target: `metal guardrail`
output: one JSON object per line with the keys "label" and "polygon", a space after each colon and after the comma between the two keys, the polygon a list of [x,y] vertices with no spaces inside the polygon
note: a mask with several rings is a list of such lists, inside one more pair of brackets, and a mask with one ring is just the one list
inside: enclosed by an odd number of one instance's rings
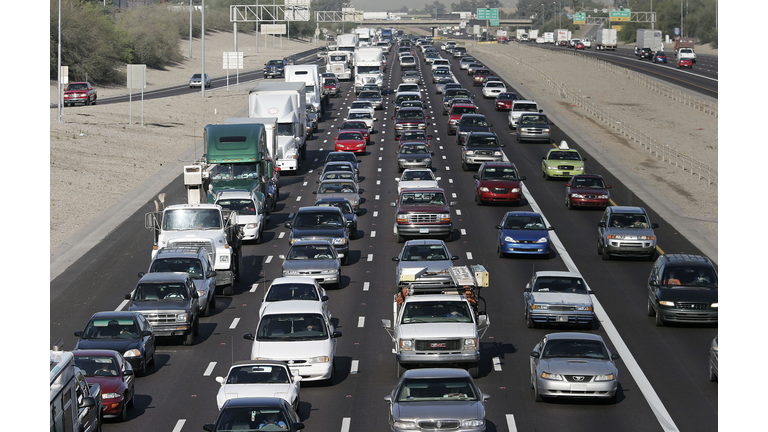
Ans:
{"label": "metal guardrail", "polygon": [[[604,123],[614,130],[631,140],[639,144],[651,154],[689,173],[693,176],[698,175],[699,180],[705,179],[708,184],[717,187],[718,183],[718,170],[677,150],[646,135],[617,117],[607,114],[607,110],[583,97],[571,90],[563,83],[557,82],[540,69],[521,58],[517,58],[508,53],[499,52],[498,49],[491,51],[478,45],[478,49],[497,57],[504,56],[531,70],[564,98],[585,111],[592,117]],[[640,76],[634,78],[640,83],[652,88],[662,94],[679,101],[685,105],[717,117],[717,105],[708,102],[704,103],[692,96],[658,83],[654,83],[650,78]],[[591,59],[602,67],[628,76],[640,74],[598,59]],[[576,58],[587,59],[589,57],[580,55]],[[563,53],[572,55],[574,53]]]}

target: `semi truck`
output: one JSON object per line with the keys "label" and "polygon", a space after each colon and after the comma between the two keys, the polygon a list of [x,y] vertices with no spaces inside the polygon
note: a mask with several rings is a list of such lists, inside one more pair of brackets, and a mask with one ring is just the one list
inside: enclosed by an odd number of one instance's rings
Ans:
{"label": "semi truck", "polygon": [[324,109],[326,102],[325,96],[322,91],[322,80],[318,65],[308,65],[290,65],[285,67],[285,82],[303,82],[305,85],[306,103],[313,105],[321,118],[324,113]]}
{"label": "semi truck", "polygon": [[334,73],[339,80],[348,80],[353,78],[351,65],[353,53],[346,51],[329,51],[326,66],[326,71]]}
{"label": "semi truck", "polygon": [[391,43],[393,40],[393,29],[389,28],[383,28],[381,36],[382,40],[387,41]]}
{"label": "semi truck", "polygon": [[480,301],[485,307],[485,302],[480,296],[480,287],[488,287],[488,272],[480,265],[473,266],[452,266],[447,269],[448,283],[431,284],[419,282],[420,276],[418,271],[409,271],[407,275],[400,275],[401,281],[408,276],[412,282],[393,297],[393,320],[382,319],[382,326],[390,335],[392,342],[392,352],[396,355],[398,369],[401,373],[409,368],[421,366],[434,367],[438,365],[447,365],[464,368],[474,377],[479,376],[480,347],[478,343],[491,323],[484,310],[480,309]]}
{"label": "semi truck", "polygon": [[342,34],[337,37],[336,45],[337,45],[339,51],[347,51],[351,53],[350,55],[354,55],[354,51],[358,46],[358,34]]}
{"label": "semi truck", "polygon": [[611,50],[615,51],[617,46],[617,29],[599,29],[596,34],[596,39],[595,50]]}
{"label": "semi truck", "polygon": [[249,118],[277,118],[277,141],[276,164],[281,172],[298,172],[300,168],[300,161],[306,157],[306,91],[304,82],[259,82],[249,91]]}
{"label": "semi truck", "polygon": [[354,57],[354,89],[356,94],[359,94],[365,84],[376,84],[381,91],[383,88],[383,67],[384,57],[383,50],[378,47],[360,47],[355,50]]}

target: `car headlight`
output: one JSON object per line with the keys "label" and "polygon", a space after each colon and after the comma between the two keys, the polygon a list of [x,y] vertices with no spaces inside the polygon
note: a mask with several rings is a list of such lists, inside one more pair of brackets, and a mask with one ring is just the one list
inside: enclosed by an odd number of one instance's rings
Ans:
{"label": "car headlight", "polygon": [[188,314],[186,313],[176,314],[176,322],[186,322],[188,318]]}
{"label": "car headlight", "polygon": [[404,163],[408,161],[407,160],[403,158],[402,158],[398,159],[399,164],[400,163]]}
{"label": "car headlight", "polygon": [[621,235],[608,235],[608,239],[615,239],[620,240],[625,238],[627,236]]}
{"label": "car headlight", "polygon": [[549,310],[549,305],[545,304],[533,304],[531,307],[531,309],[542,310]]}
{"label": "car headlight", "polygon": [[593,309],[593,307],[591,306],[578,306],[577,309],[577,311],[592,311]]}
{"label": "car headlight", "polygon": [[494,151],[494,156],[502,156],[502,152],[500,151]]}
{"label": "car headlight", "polygon": [[130,358],[139,357],[142,355],[141,354],[140,350],[136,349],[132,349],[134,350],[129,350],[123,353],[123,356],[126,358]]}
{"label": "car headlight", "polygon": [[544,372],[541,373],[541,378],[547,379],[550,380],[555,380],[562,381],[564,380],[561,374],[555,374]]}
{"label": "car headlight", "polygon": [[579,166],[575,167],[575,170],[579,171],[583,171],[584,169],[584,167],[582,166]]}
{"label": "car headlight", "polygon": [[548,165],[547,164],[546,169],[551,170],[556,170],[557,168],[556,166]]}
{"label": "car headlight", "polygon": [[664,306],[670,307],[674,307],[675,305],[675,303],[671,301],[659,301],[659,305]]}
{"label": "car headlight", "polygon": [[597,198],[600,199],[607,199],[610,197],[606,194],[602,194],[604,195],[598,195]]}
{"label": "car headlight", "polygon": [[313,357],[309,358],[308,362],[311,363],[326,363],[330,362],[330,357],[328,356],[319,356],[317,357]]}
{"label": "car headlight", "polygon": [[398,420],[393,423],[393,427],[397,429],[406,430],[418,430],[419,428],[416,423],[415,421],[405,420]]}
{"label": "car headlight", "polygon": [[517,241],[511,237],[507,236],[505,236],[504,241],[510,243],[517,243]]}
{"label": "car headlight", "polygon": [[513,193],[518,193],[520,192],[520,188],[512,188],[510,191]]}
{"label": "car headlight", "polygon": [[345,245],[347,242],[346,238],[334,238],[333,240],[333,244],[336,245]]}
{"label": "car headlight", "polygon": [[548,133],[546,134],[550,133],[550,129],[548,128],[544,128],[543,130],[542,128],[542,133]]}
{"label": "car headlight", "polygon": [[472,156],[474,155],[474,151],[473,150],[469,150],[464,153],[468,156]]}
{"label": "car headlight", "polygon": [[403,351],[409,351],[413,350],[414,341],[413,340],[405,339],[401,339],[400,342],[400,350]]}
{"label": "car headlight", "polygon": [[718,303],[713,303],[709,306],[712,308],[718,308]]}
{"label": "car headlight", "polygon": [[489,188],[485,187],[481,187],[478,189],[482,192],[490,192]]}
{"label": "car headlight", "polygon": [[198,296],[201,298],[205,297],[206,293],[206,291],[204,290],[197,290]]}
{"label": "car headlight", "polygon": [[461,424],[463,428],[464,427],[480,427],[484,425],[486,420],[482,419],[470,419],[468,420],[463,420]]}
{"label": "car headlight", "polygon": [[602,375],[597,375],[594,380],[597,382],[598,381],[610,381],[615,379],[615,375],[613,374],[600,374]]}
{"label": "car headlight", "polygon": [[246,230],[247,229],[254,229],[258,227],[258,223],[249,223],[245,225]]}
{"label": "car headlight", "polygon": [[465,350],[470,349],[476,349],[477,347],[477,339],[475,338],[466,338],[468,339],[464,339],[464,348]]}
{"label": "car headlight", "polygon": [[573,193],[571,195],[572,198],[583,198],[585,197],[581,194]]}
{"label": "car headlight", "polygon": [[416,126],[420,128],[425,128],[426,126],[426,124],[424,123],[420,123]]}
{"label": "car headlight", "polygon": [[364,143],[360,143],[355,146],[359,147],[363,147],[364,145]]}
{"label": "car headlight", "polygon": [[543,237],[539,239],[535,242],[538,243],[544,243],[548,242],[548,238],[547,237]]}
{"label": "car headlight", "polygon": [[321,274],[330,275],[338,273],[338,270],[334,269],[327,269],[321,271]]}

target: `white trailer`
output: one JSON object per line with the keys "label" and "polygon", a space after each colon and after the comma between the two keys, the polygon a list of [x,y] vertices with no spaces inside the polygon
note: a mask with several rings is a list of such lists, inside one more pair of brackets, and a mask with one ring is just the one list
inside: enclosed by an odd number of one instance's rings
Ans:
{"label": "white trailer", "polygon": [[300,160],[306,158],[306,91],[304,82],[259,82],[249,91],[249,117],[255,118],[268,117],[277,117],[277,166],[281,172],[289,171],[298,172],[300,165]]}
{"label": "white trailer", "polygon": [[380,90],[383,89],[383,67],[384,57],[383,50],[378,47],[361,47],[356,49],[354,60],[354,89],[356,94],[360,92],[365,84],[376,84]]}
{"label": "white trailer", "polygon": [[[342,34],[337,37],[336,45],[337,45],[339,51],[345,51],[350,52],[350,55],[353,56],[355,50],[358,46],[359,39],[357,34]],[[351,65],[354,66],[354,63]]]}
{"label": "white trailer", "polygon": [[289,65],[285,67],[285,82],[303,82],[305,85],[306,99],[306,103],[312,104],[321,117],[324,113],[325,100],[322,91],[322,84],[319,66],[315,64],[308,65]]}
{"label": "white trailer", "polygon": [[528,32],[528,36],[529,40],[531,40],[535,41],[536,39],[539,35],[539,30],[537,29],[533,29]]}
{"label": "white trailer", "polygon": [[571,38],[571,31],[566,29],[557,29],[555,30],[556,42],[558,43],[562,41],[564,41],[568,42]]}
{"label": "white trailer", "polygon": [[547,43],[554,44],[555,40],[554,36],[554,32],[545,32],[543,33],[544,43]]}
{"label": "white trailer", "polygon": [[599,29],[596,34],[596,39],[595,50],[616,50],[617,42],[617,33],[616,29]]}

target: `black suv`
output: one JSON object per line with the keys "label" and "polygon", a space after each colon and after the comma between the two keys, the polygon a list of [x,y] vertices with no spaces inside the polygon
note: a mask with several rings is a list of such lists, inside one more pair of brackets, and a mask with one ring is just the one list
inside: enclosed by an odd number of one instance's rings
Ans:
{"label": "black suv", "polygon": [[676,253],[662,255],[656,260],[648,280],[648,301],[647,310],[648,316],[656,316],[656,325],[660,326],[667,322],[684,323],[709,323],[718,324],[718,280],[717,271],[711,260],[703,255]]}
{"label": "black suv", "polygon": [[310,239],[314,240],[318,239],[327,240],[333,244],[340,258],[342,264],[346,264],[348,260],[349,246],[349,232],[352,222],[347,222],[341,209],[337,207],[329,207],[311,206],[309,207],[301,207],[296,213],[293,220],[284,224],[285,228],[291,229],[289,240],[290,244],[299,239]]}
{"label": "black suv", "polygon": [[652,60],[654,53],[651,49],[652,48],[644,48],[640,49],[636,48],[635,53],[637,57],[641,60],[645,59]]}

